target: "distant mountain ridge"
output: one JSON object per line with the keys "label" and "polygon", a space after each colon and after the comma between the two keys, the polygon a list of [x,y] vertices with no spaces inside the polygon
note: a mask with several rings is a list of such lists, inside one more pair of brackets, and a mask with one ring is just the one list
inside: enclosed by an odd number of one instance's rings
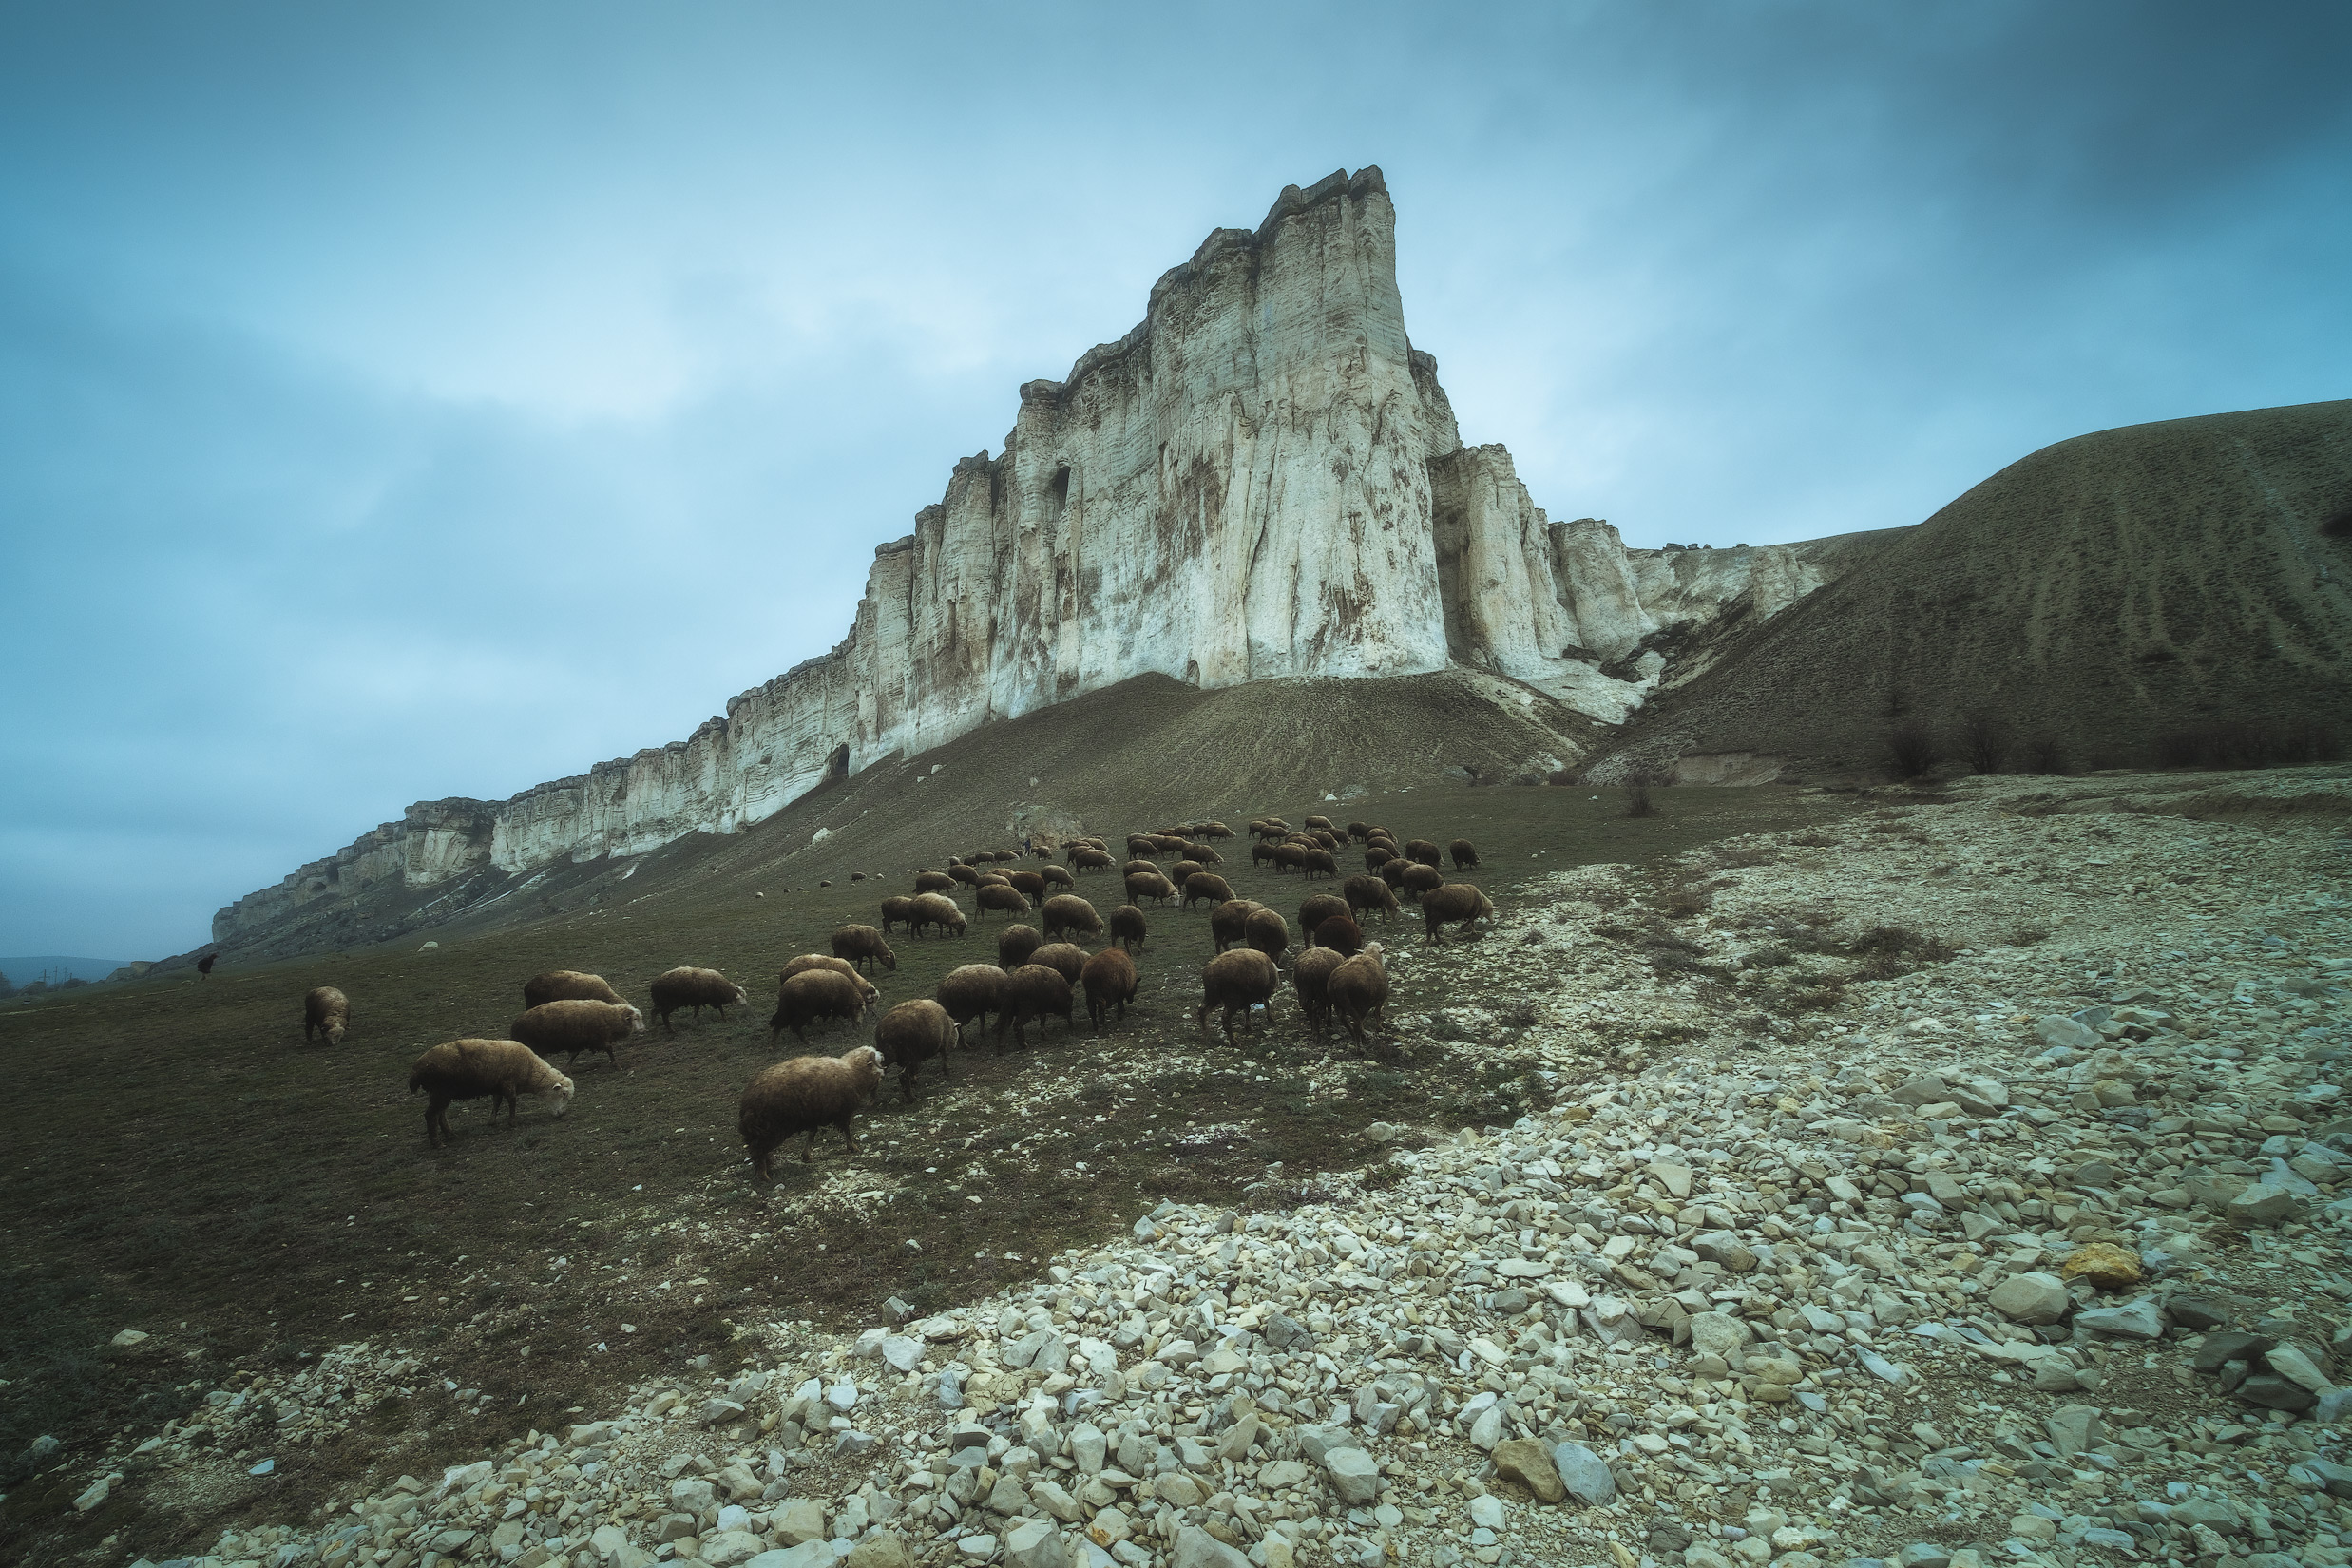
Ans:
{"label": "distant mountain ridge", "polygon": [[103,959],[51,955],[30,956],[0,957],[0,976],[5,976],[10,985],[21,987],[34,981],[48,979],[51,985],[60,984],[67,977],[97,982],[133,962],[122,959]]}

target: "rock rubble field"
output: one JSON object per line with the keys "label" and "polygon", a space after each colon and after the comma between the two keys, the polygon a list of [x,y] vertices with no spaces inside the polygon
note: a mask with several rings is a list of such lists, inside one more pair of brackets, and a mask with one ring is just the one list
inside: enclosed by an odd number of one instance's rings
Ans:
{"label": "rock rubble field", "polygon": [[[1273,1180],[1234,1210],[1162,1203],[1099,1248],[1062,1252],[1022,1289],[927,1315],[883,1301],[857,1332],[774,1323],[601,1411],[437,1475],[377,1484],[300,1523],[258,1520],[221,1535],[201,1568],[643,1568],[657,1560],[754,1568],[1008,1563],[1023,1568],[1572,1564],[1596,1568],[1944,1568],[2143,1563],[2176,1568],[2340,1568],[2352,1562],[2351,1397],[2335,1380],[2352,1359],[2352,1125],[2342,998],[2352,967],[2352,782],[2334,769],[2232,778],[1989,779],[1926,800],[1890,795],[1835,830],[1727,840],[1659,874],[1598,866],[1536,878],[1475,943],[1391,942],[1394,1045],[1489,1041],[1541,1059],[1550,1102],[1506,1127],[1377,1126],[1387,1161],[1306,1187]],[[207,1411],[113,1457],[88,1482],[185,1461],[201,1425],[258,1403],[295,1438],[383,1384],[432,1376],[409,1349],[353,1345],[302,1374],[212,1391]]]}

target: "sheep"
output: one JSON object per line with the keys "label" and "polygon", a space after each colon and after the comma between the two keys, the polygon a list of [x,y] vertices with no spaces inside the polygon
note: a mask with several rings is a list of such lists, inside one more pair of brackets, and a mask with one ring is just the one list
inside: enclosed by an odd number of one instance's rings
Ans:
{"label": "sheep", "polygon": [[350,1004],[344,993],[333,986],[318,986],[306,993],[304,1004],[306,1043],[314,1038],[314,1033],[322,1034],[330,1045],[340,1045],[350,1021]]}
{"label": "sheep", "polygon": [[1140,949],[1145,944],[1148,928],[1140,909],[1131,904],[1116,908],[1108,917],[1108,933],[1130,952]]}
{"label": "sheep", "polygon": [[1361,820],[1348,822],[1346,826],[1346,835],[1351,842],[1362,843],[1367,838],[1370,831],[1368,825]]}
{"label": "sheep", "polygon": [[1274,964],[1266,954],[1252,947],[1218,953],[1202,970],[1203,1001],[1197,1016],[1200,1032],[1206,1035],[1208,1013],[1213,1006],[1222,1008],[1222,1023],[1229,1044],[1238,1044],[1233,1024],[1236,1012],[1245,1018],[1253,1005],[1266,1004],[1271,1022],[1271,1000],[1278,981]]}
{"label": "sheep", "polygon": [[553,1116],[562,1118],[574,1092],[574,1082],[518,1042],[462,1039],[437,1044],[421,1055],[412,1066],[409,1093],[424,1089],[430,1098],[426,1120],[430,1146],[437,1146],[450,1137],[445,1113],[451,1100],[493,1098],[493,1126],[501,1100],[507,1105],[511,1128],[519,1116],[519,1094],[531,1093],[551,1103]]}
{"label": "sheep", "polygon": [[1075,878],[1068,870],[1061,866],[1047,865],[1041,868],[1039,873],[1047,886],[1066,889],[1076,887]]}
{"label": "sheep", "polygon": [[1346,956],[1329,947],[1313,947],[1302,951],[1293,963],[1292,971],[1293,985],[1302,1010],[1314,1033],[1320,1038],[1329,1020],[1329,1004],[1326,988],[1329,976],[1348,960]]}
{"label": "sheep", "polygon": [[1286,841],[1273,847],[1271,855],[1277,875],[1286,870],[1300,870],[1305,866],[1308,850],[1299,844]]}
{"label": "sheep", "polygon": [[1444,880],[1441,870],[1425,863],[1414,861],[1405,865],[1400,880],[1406,897],[1412,899],[1423,897],[1443,886]]}
{"label": "sheep", "polygon": [[1343,893],[1348,913],[1352,916],[1364,910],[1379,909],[1386,916],[1392,917],[1399,912],[1400,905],[1394,891],[1379,876],[1360,875],[1349,878],[1343,886]]}
{"label": "sheep", "polygon": [[1252,822],[1249,826],[1252,834],[1258,838],[1279,840],[1291,832],[1287,823],[1281,818],[1263,818]]}
{"label": "sheep", "polygon": [[1167,879],[1176,889],[1180,889],[1191,876],[1207,870],[1205,864],[1189,858],[1176,862],[1165,874]]}
{"label": "sheep", "polygon": [[886,936],[895,925],[911,925],[915,898],[904,896],[886,897],[880,904],[881,925],[879,928]]}
{"label": "sheep", "polygon": [[1308,835],[1312,841],[1312,846],[1328,851],[1336,851],[1341,843],[1341,836],[1332,830],[1318,830]]}
{"label": "sheep", "polygon": [[1023,924],[1015,924],[1005,927],[999,937],[999,966],[1008,971],[1029,961],[1029,957],[1045,940],[1036,927]]}
{"label": "sheep", "polygon": [[895,957],[880,931],[873,927],[861,924],[850,924],[840,927],[832,934],[830,944],[835,955],[870,973],[870,965],[878,961],[886,970],[895,971],[897,965]]}
{"label": "sheep", "polygon": [[507,1037],[547,1057],[559,1050],[566,1052],[569,1068],[583,1051],[602,1051],[613,1065],[618,1066],[613,1044],[643,1030],[642,1013],[633,1005],[584,999],[564,999],[532,1006],[510,1024]]}
{"label": "sheep", "polygon": [[1303,826],[1309,832],[1333,832],[1333,825],[1329,819],[1321,815],[1310,815],[1304,819]]}
{"label": "sheep", "polygon": [[1481,863],[1473,842],[1465,838],[1457,838],[1448,845],[1447,851],[1456,870],[1477,866]]}
{"label": "sheep", "polygon": [[779,985],[796,974],[812,969],[826,969],[845,976],[855,984],[867,1004],[870,1005],[879,999],[880,992],[851,963],[837,955],[802,954],[789,961],[778,975]]}
{"label": "sheep", "polygon": [[1229,839],[1234,836],[1233,832],[1224,822],[1213,820],[1197,824],[1197,836],[1213,839]]}
{"label": "sheep", "polygon": [[[980,874],[973,867],[959,862],[951,865],[946,874],[950,878],[951,883],[977,886]],[[932,890],[922,889],[919,885],[918,892]],[[951,889],[936,889],[944,893]]]}
{"label": "sheep", "polygon": [[1081,872],[1110,869],[1114,863],[1113,857],[1105,851],[1088,848],[1075,851],[1070,855],[1070,863],[1075,870]]}
{"label": "sheep", "polygon": [[1429,943],[1436,944],[1442,940],[1441,926],[1456,922],[1464,931],[1470,924],[1494,914],[1494,905],[1474,884],[1445,884],[1424,894],[1420,902]]}
{"label": "sheep", "polygon": [[1386,846],[1376,844],[1367,850],[1364,859],[1366,872],[1377,872],[1386,862],[1396,857]]}
{"label": "sheep", "polygon": [[805,1042],[805,1026],[811,1023],[826,1019],[835,1019],[853,1023],[864,1018],[870,1001],[858,980],[829,968],[812,967],[792,975],[781,983],[775,1009],[768,1023],[772,1042],[777,1041],[784,1029],[790,1028],[797,1040]]}
{"label": "sheep", "polygon": [[1053,968],[1074,986],[1079,982],[1087,955],[1084,949],[1073,944],[1061,942],[1042,946],[1034,950],[1026,962]]}
{"label": "sheep", "polygon": [[992,886],[1011,887],[1009,874],[989,868],[977,873],[978,879],[975,885],[976,889],[985,889]]}
{"label": "sheep", "polygon": [[1223,856],[1216,851],[1204,843],[1187,842],[1182,846],[1182,853],[1186,859],[1205,866],[1222,864]]}
{"label": "sheep", "polygon": [[1381,959],[1382,944],[1368,943],[1363,952],[1342,964],[1326,981],[1325,991],[1332,1012],[1336,1013],[1357,1042],[1362,1043],[1364,1023],[1376,1019],[1384,1007],[1389,989],[1388,977]]}
{"label": "sheep", "polygon": [[851,1126],[855,1112],[879,1090],[883,1062],[881,1053],[870,1045],[858,1045],[837,1058],[813,1056],[794,1058],[770,1066],[755,1077],[744,1090],[739,1106],[738,1127],[758,1181],[771,1180],[773,1153],[796,1135],[805,1134],[803,1163],[812,1161],[815,1130],[828,1125],[841,1128],[850,1157],[857,1157]]}
{"label": "sheep", "polygon": [[1323,921],[1334,914],[1347,914],[1350,912],[1348,905],[1343,898],[1329,893],[1316,893],[1303,900],[1299,908],[1297,928],[1309,938],[1308,945],[1312,946],[1311,935]]}
{"label": "sheep", "polygon": [[1025,914],[1031,907],[1028,899],[1016,889],[1004,884],[986,884],[980,887],[976,895],[977,908],[981,912],[996,911],[1007,914]]}
{"label": "sheep", "polygon": [[1045,896],[1045,883],[1043,877],[1035,871],[1023,870],[1011,872],[1008,878],[1010,885],[1033,901],[1042,901]]}
{"label": "sheep", "polygon": [[[934,892],[952,893],[959,881],[951,872],[942,872],[926,870],[917,874],[913,888],[916,894]],[[969,871],[969,868],[959,867],[955,869]]]}
{"label": "sheep", "polygon": [[1085,994],[1089,1014],[1098,1033],[1104,1029],[1111,1008],[1115,1005],[1122,1022],[1126,1004],[1134,1000],[1138,987],[1138,973],[1132,959],[1119,947],[1107,947],[1086,960],[1080,980]]}
{"label": "sheep", "polygon": [[1243,943],[1249,916],[1264,907],[1251,900],[1232,899],[1213,910],[1211,916],[1211,927],[1215,951],[1219,953]]}
{"label": "sheep", "polygon": [[959,966],[941,980],[935,996],[956,1024],[958,1045],[965,1043],[965,1025],[978,1020],[985,1028],[987,1014],[1003,1014],[1006,1004],[1007,970],[993,965],[975,964]]}
{"label": "sheep", "polygon": [[1388,887],[1395,890],[1403,889],[1405,870],[1414,864],[1400,857],[1393,857],[1381,863],[1377,870],[1377,873]]}
{"label": "sheep", "polygon": [[1122,877],[1131,879],[1138,875],[1159,875],[1159,869],[1157,863],[1147,858],[1135,858],[1126,862],[1121,869]]}
{"label": "sheep", "polygon": [[1363,941],[1361,929],[1351,916],[1342,913],[1329,916],[1315,928],[1312,946],[1335,949],[1351,958],[1362,948]]}
{"label": "sheep", "polygon": [[1074,894],[1059,894],[1045,901],[1042,909],[1045,935],[1050,939],[1066,930],[1100,939],[1102,932],[1100,917],[1089,900]]}
{"label": "sheep", "polygon": [[1282,916],[1272,909],[1261,908],[1251,914],[1245,923],[1244,940],[1248,947],[1263,953],[1278,966],[1289,945],[1289,927]]}
{"label": "sheep", "polygon": [[1233,900],[1235,895],[1231,888],[1222,877],[1211,872],[1201,871],[1191,875],[1183,882],[1183,908],[1189,909],[1196,901],[1208,901],[1214,904],[1220,904]]}
{"label": "sheep", "polygon": [[1127,852],[1131,857],[1148,859],[1155,857],[1159,851],[1159,841],[1150,834],[1131,834],[1126,841]]}
{"label": "sheep", "polygon": [[716,969],[679,966],[655,979],[649,987],[652,1011],[667,1032],[675,1033],[669,1016],[679,1008],[692,1007],[698,1015],[704,1005],[715,1007],[723,1021],[727,1005],[749,1004],[746,992]]}
{"label": "sheep", "polygon": [[535,976],[525,984],[524,998],[526,1009],[558,1000],[591,1000],[623,1004],[625,1001],[602,976],[583,971],[553,970]]}
{"label": "sheep", "polygon": [[1441,851],[1433,841],[1423,839],[1415,839],[1405,844],[1404,851],[1407,859],[1435,868],[1442,865]]}
{"label": "sheep", "polygon": [[1004,1034],[1008,1022],[1014,1030],[1016,1045],[1025,1049],[1025,1022],[1035,1019],[1042,1025],[1047,1016],[1061,1016],[1067,1028],[1074,1028],[1074,998],[1070,981],[1059,970],[1034,962],[1011,972],[1007,979],[1005,1009],[1000,1014],[996,1034],[998,1051],[1002,1054]]}
{"label": "sheep", "polygon": [[1251,853],[1252,870],[1262,864],[1276,862],[1277,857],[1277,842],[1261,839],[1252,844]]}
{"label": "sheep", "polygon": [[928,927],[937,926],[959,938],[966,934],[966,921],[959,906],[946,895],[933,893],[919,896],[913,900],[913,910],[908,919],[908,930],[919,937]]}
{"label": "sheep", "polygon": [[1163,905],[1176,896],[1177,889],[1167,878],[1155,872],[1131,874],[1125,878],[1125,890],[1130,902],[1139,902],[1146,899],[1154,900]]}
{"label": "sheep", "polygon": [[875,1028],[875,1046],[885,1064],[898,1066],[903,1099],[909,1103],[915,1099],[912,1084],[920,1062],[937,1058],[942,1075],[947,1073],[946,1054],[956,1037],[956,1025],[940,1004],[928,998],[900,1003],[884,1015]]}
{"label": "sheep", "polygon": [[1329,849],[1316,849],[1306,851],[1302,868],[1303,871],[1327,878],[1336,878],[1338,871],[1336,857]]}

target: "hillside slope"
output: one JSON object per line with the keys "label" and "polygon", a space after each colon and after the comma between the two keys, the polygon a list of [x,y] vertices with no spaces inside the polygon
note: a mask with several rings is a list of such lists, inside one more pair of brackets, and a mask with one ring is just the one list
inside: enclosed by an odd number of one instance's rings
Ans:
{"label": "hillside slope", "polygon": [[2135,765],[2158,760],[2164,737],[2196,728],[2243,723],[2352,727],[2352,400],[2172,420],[2087,434],[2045,448],[1988,478],[1918,526],[1853,539],[1848,566],[1826,586],[1773,621],[1731,633],[1697,678],[1654,700],[1594,769],[1610,777],[1635,762],[1681,758],[1684,777],[1791,776],[1878,770],[1898,725],[1922,729],[1947,757],[1960,754],[1969,715],[1990,716],[2015,766],[2038,740],[2055,743],[2066,766]]}

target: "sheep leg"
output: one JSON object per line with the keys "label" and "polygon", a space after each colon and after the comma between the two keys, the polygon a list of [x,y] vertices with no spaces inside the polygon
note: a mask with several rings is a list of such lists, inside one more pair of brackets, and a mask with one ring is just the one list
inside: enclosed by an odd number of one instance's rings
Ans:
{"label": "sheep leg", "polygon": [[852,1119],[846,1116],[838,1124],[844,1135],[847,1151],[850,1157],[856,1158],[857,1153],[852,1132]]}
{"label": "sheep leg", "polygon": [[803,1156],[804,1165],[813,1162],[813,1152],[815,1128],[813,1126],[807,1129],[804,1138],[804,1151]]}

